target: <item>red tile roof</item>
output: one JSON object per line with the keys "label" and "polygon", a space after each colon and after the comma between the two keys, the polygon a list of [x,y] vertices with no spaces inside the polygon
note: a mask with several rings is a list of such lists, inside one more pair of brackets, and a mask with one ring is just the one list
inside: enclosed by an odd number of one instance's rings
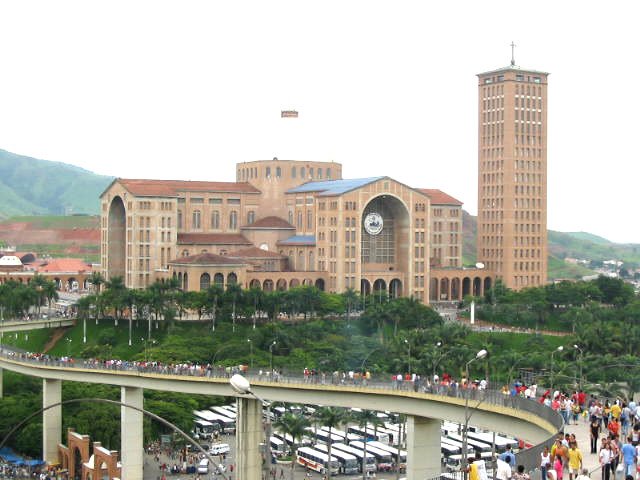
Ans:
{"label": "red tile roof", "polygon": [[228,254],[229,257],[235,257],[252,259],[261,258],[285,258],[284,256],[279,254],[280,253],[259,249],[261,248],[255,247],[251,247],[244,249],[235,251]]}
{"label": "red tile roof", "polygon": [[239,193],[260,193],[260,191],[247,182],[217,182],[195,181],[167,180],[131,179],[125,179],[119,178],[113,181],[118,182],[133,195],[140,196],[177,196],[179,192],[194,192]]}
{"label": "red tile roof", "polygon": [[250,241],[246,239],[243,235],[239,234],[204,233],[179,233],[177,236],[177,243],[180,245],[210,245],[214,244],[221,245],[252,245]]}
{"label": "red tile roof", "polygon": [[201,265],[243,265],[246,263],[236,258],[231,258],[227,256],[218,255],[210,253],[203,253],[199,254],[177,258],[168,263],[183,265],[194,265],[192,264]]}
{"label": "red tile roof", "polygon": [[417,190],[423,193],[429,197],[432,204],[437,205],[458,205],[462,206],[464,204],[462,202],[449,195],[442,191],[437,189],[426,189],[418,188]]}
{"label": "red tile roof", "polygon": [[285,220],[279,217],[275,216],[270,216],[259,219],[250,225],[246,225],[241,228],[245,229],[295,229],[295,227]]}
{"label": "red tile roof", "polygon": [[37,272],[46,272],[50,273],[57,272],[90,272],[92,269],[90,265],[80,259],[72,258],[55,258],[48,261],[37,267]]}

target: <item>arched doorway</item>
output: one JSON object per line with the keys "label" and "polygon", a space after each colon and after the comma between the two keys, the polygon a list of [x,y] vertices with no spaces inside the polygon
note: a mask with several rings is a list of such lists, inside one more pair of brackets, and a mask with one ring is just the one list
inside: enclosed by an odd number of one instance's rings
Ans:
{"label": "arched doorway", "polygon": [[227,285],[236,284],[237,282],[237,275],[233,272],[232,272],[227,275]]}
{"label": "arched doorway", "polygon": [[325,289],[325,283],[323,279],[320,278],[315,281],[315,287],[319,289],[320,291],[324,291]]}
{"label": "arched doorway", "polygon": [[451,281],[451,300],[461,300],[460,292],[460,279],[458,278],[453,278]]}
{"label": "arched doorway", "polygon": [[308,278],[305,278],[303,281],[303,285],[306,286],[313,286],[314,283],[312,279]]}
{"label": "arched doorway", "polygon": [[274,288],[274,285],[273,280],[269,279],[265,279],[263,283],[263,290],[266,292],[273,292]]}
{"label": "arched doorway", "polygon": [[202,291],[206,290],[210,287],[211,279],[210,275],[207,273],[203,273],[200,278],[200,290]]}
{"label": "arched doorway", "polygon": [[214,276],[214,285],[219,286],[217,287],[223,288],[224,286],[224,275],[221,273],[216,273]]}
{"label": "arched doorway", "polygon": [[402,296],[402,283],[400,279],[392,279],[389,285],[389,294],[390,298],[394,299],[399,297]]}
{"label": "arched doorway", "polygon": [[384,300],[385,299],[387,295],[386,282],[382,279],[378,279],[374,281],[373,288],[373,296],[377,298],[380,302]]}
{"label": "arched doorway", "polygon": [[360,291],[361,295],[368,296],[371,294],[371,286],[370,282],[366,279],[361,279]]}
{"label": "arched doorway", "polygon": [[438,299],[439,300],[449,300],[449,280],[448,278],[444,278],[440,280],[440,293]]}
{"label": "arched doorway", "polygon": [[261,285],[259,280],[255,279],[254,279],[250,281],[249,287],[255,289],[261,289]]}
{"label": "arched doorway", "polygon": [[182,289],[185,291],[189,290],[188,289],[188,274],[185,272],[183,275],[183,285]]}
{"label": "arched doorway", "polygon": [[473,295],[476,296],[481,296],[482,294],[482,283],[481,278],[477,277],[476,276],[473,280]]}
{"label": "arched doorway", "polygon": [[488,292],[492,287],[492,281],[491,277],[486,277],[485,276],[483,288],[484,286],[484,292]]}
{"label": "arched doorway", "polygon": [[463,298],[467,296],[471,295],[471,281],[469,277],[464,277],[462,283],[462,294]]}
{"label": "arched doorway", "polygon": [[276,289],[279,291],[286,291],[287,287],[287,283],[285,279],[278,279],[276,285]]}
{"label": "arched doorway", "polygon": [[300,284],[299,280],[297,279],[291,279],[289,284],[289,288],[294,288],[299,286]]}
{"label": "arched doorway", "polygon": [[439,293],[439,287],[440,283],[438,278],[432,278],[430,281],[430,296],[429,294],[430,301],[438,301]]}
{"label": "arched doorway", "polygon": [[126,212],[124,203],[120,196],[115,196],[111,202],[108,215],[108,229],[107,233],[108,239],[108,270],[110,278],[119,277],[125,279],[126,245]]}

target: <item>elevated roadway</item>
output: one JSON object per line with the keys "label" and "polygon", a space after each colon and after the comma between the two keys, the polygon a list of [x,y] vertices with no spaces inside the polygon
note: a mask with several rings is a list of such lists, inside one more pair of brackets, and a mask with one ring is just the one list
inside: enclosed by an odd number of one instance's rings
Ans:
{"label": "elevated roadway", "polygon": [[[261,398],[274,401],[391,411],[408,415],[407,448],[408,454],[407,479],[414,480],[434,477],[440,473],[440,424],[443,419],[465,424],[465,412],[470,412],[469,423],[488,430],[510,433],[532,444],[537,444],[546,441],[562,427],[561,416],[536,402],[491,391],[472,391],[466,409],[464,396],[439,395],[392,388],[392,384],[346,385],[326,385],[306,382],[301,378],[280,378],[278,382],[249,377],[254,392]],[[251,457],[252,461],[238,463],[238,480],[258,480],[260,476],[258,444],[261,440],[256,432],[261,430],[261,407],[256,400],[246,398],[234,391],[226,378],[146,371],[135,365],[125,368],[111,369],[80,360],[70,363],[31,358],[25,355],[4,352],[0,357],[0,368],[43,379],[43,404],[49,405],[59,400],[61,380],[114,385],[122,388],[122,398],[142,404],[143,389],[241,398],[239,412],[248,412],[245,418],[239,418],[237,439],[239,456]],[[123,479],[128,480],[142,478],[141,459],[133,459],[134,468],[130,469],[125,465],[129,449],[142,450],[142,417],[138,424],[128,419],[122,423],[122,439]],[[43,446],[45,460],[54,461],[53,455],[61,438],[61,413],[54,408],[44,414],[43,425],[45,435]],[[124,429],[134,429],[140,432],[133,435]]]}

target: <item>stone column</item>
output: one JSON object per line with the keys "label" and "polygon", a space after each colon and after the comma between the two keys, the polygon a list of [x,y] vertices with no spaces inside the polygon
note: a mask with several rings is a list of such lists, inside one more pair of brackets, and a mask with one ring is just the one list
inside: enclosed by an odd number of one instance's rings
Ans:
{"label": "stone column", "polygon": [[236,461],[237,471],[236,476],[237,480],[261,480],[262,458],[260,444],[263,440],[262,419],[262,406],[261,402],[252,398],[238,398],[238,414],[236,420]]}
{"label": "stone column", "polygon": [[[121,406],[121,446],[122,480],[143,480],[143,467],[144,463],[143,454],[143,412],[123,406]],[[142,409],[143,407],[143,389],[134,387],[121,387],[121,402]]]}
{"label": "stone column", "polygon": [[[62,439],[62,406],[58,405],[48,409],[43,412],[43,458],[46,463],[58,463],[58,453],[57,448]],[[61,388],[62,384],[61,380],[43,379],[43,408],[61,402]]]}
{"label": "stone column", "polygon": [[426,478],[433,478],[441,474],[441,450],[440,439],[441,435],[440,428],[441,424],[440,420],[414,416],[407,416],[407,469],[406,476],[407,480],[422,480]]}

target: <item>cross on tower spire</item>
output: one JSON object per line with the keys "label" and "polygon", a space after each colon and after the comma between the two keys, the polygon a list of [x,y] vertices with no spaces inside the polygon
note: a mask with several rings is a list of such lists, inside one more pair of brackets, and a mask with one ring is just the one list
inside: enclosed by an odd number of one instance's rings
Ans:
{"label": "cross on tower spire", "polygon": [[511,61],[511,66],[515,66],[514,50],[516,46],[514,42],[512,41],[510,45],[511,47],[512,54]]}

